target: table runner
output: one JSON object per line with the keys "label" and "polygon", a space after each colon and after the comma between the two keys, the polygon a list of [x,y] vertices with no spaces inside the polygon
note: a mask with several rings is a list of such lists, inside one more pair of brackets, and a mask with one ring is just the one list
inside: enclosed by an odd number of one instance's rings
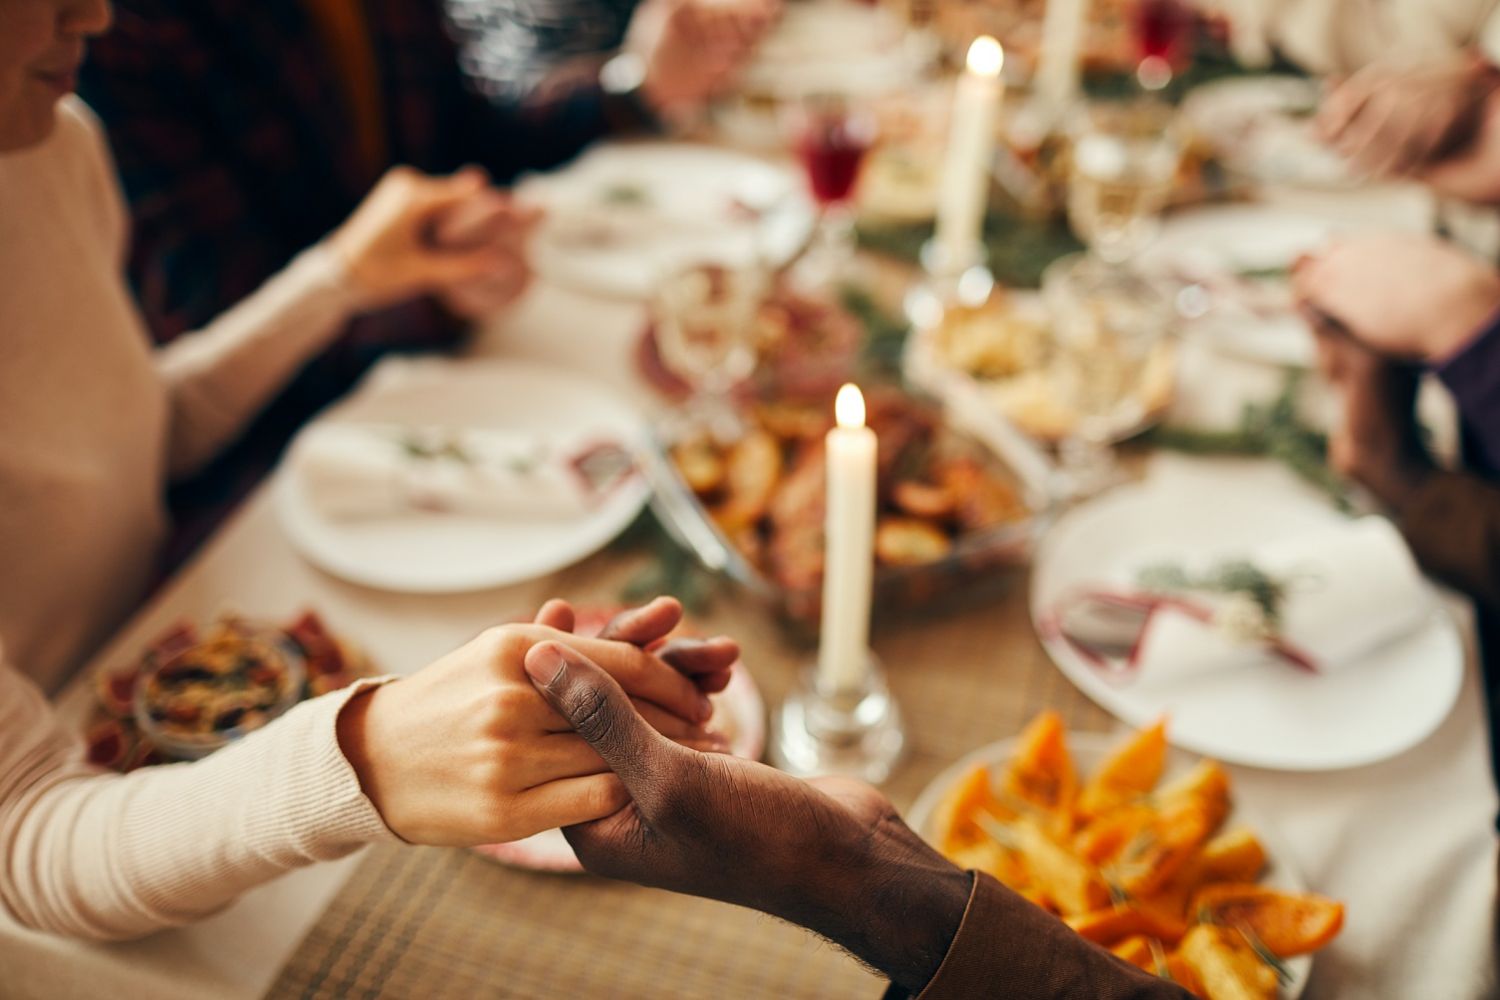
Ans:
{"label": "table runner", "polygon": [[[371,851],[292,957],[269,993],[272,998],[521,997],[877,997],[882,982],[846,955],[797,928],[743,909],[589,877],[546,875],[512,870],[460,850],[383,848]],[[885,790],[904,809],[936,773],[973,748],[1014,733],[1040,708],[1054,707],[1077,729],[1104,730],[1110,721],[1051,666],[1029,627],[1024,576],[1018,573],[1002,597],[964,610],[904,614],[877,633],[875,644],[907,720],[911,753]],[[783,644],[758,608],[722,599],[699,620],[704,627],[741,637],[748,666],[774,709],[808,654]],[[577,583],[599,581],[587,563],[577,571]],[[578,592],[562,580],[558,593]]]}

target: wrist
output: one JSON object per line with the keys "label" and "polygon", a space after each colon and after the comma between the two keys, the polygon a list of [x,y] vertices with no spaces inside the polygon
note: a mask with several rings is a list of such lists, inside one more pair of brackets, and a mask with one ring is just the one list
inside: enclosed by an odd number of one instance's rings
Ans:
{"label": "wrist", "polygon": [[369,686],[358,692],[345,703],[336,720],[336,738],[340,748],[355,774],[363,793],[392,832],[407,839],[388,813],[389,789],[389,774],[380,758],[379,717],[375,714],[378,698],[388,699],[391,683]]}
{"label": "wrist", "polygon": [[898,819],[887,819],[846,846],[838,857],[823,859],[820,873],[810,873],[803,890],[817,912],[811,915],[782,914],[835,942],[916,996],[938,972],[961,923],[972,891],[972,876],[948,862]]}
{"label": "wrist", "polygon": [[1448,321],[1436,326],[1424,360],[1431,365],[1438,365],[1458,354],[1493,325],[1500,314],[1500,275],[1486,273],[1473,279],[1463,295],[1455,300],[1454,307],[1449,310],[1447,316]]}

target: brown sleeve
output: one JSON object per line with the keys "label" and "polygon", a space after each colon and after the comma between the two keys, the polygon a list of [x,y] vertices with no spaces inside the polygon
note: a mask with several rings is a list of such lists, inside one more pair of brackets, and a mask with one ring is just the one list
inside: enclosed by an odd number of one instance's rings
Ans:
{"label": "brown sleeve", "polygon": [[1399,527],[1424,571],[1463,592],[1491,610],[1500,610],[1500,488],[1473,475],[1447,471],[1434,474],[1402,510]]}
{"label": "brown sleeve", "polygon": [[1171,982],[1149,974],[1118,959],[1076,935],[1059,920],[1005,888],[988,875],[975,872],[972,894],[958,931],[940,968],[917,1000],[969,1000],[973,998],[1017,997],[1032,1000],[1191,1000],[1190,995]]}

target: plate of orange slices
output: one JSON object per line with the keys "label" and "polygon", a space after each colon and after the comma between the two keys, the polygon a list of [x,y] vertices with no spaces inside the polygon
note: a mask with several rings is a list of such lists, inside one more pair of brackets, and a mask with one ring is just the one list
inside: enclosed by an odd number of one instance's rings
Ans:
{"label": "plate of orange slices", "polygon": [[1029,900],[1055,914],[1081,936],[1126,961],[1174,981],[1204,1000],[1296,998],[1306,985],[1313,953],[1327,945],[1343,927],[1344,905],[1311,892],[1255,821],[1234,803],[1230,775],[1219,763],[1168,749],[1165,720],[1117,741],[1100,734],[1069,733],[1055,711],[1038,715],[1019,736],[982,747],[942,773],[920,796],[909,817],[912,827],[958,866],[986,872]]}

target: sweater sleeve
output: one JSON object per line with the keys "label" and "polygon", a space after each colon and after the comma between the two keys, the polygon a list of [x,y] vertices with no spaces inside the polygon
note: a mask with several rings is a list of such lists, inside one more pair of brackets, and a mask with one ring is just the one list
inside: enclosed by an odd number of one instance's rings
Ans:
{"label": "sweater sleeve", "polygon": [[202,329],[177,338],[158,350],[158,366],[167,385],[172,412],[168,470],[174,479],[193,473],[229,445],[315,353],[332,341],[361,305],[338,258],[320,243],[305,251],[246,299]]}
{"label": "sweater sleeve", "polygon": [[[1056,918],[1008,890],[990,876],[975,871],[971,896],[958,930],[938,971],[917,1000],[965,1000],[976,997],[1025,997],[1034,1000],[1191,1000],[1183,988],[1134,967],[1079,937]],[[894,985],[886,994],[887,1000],[898,1000],[906,995]]]}
{"label": "sweater sleeve", "polygon": [[120,940],[191,921],[225,907],[241,893],[289,869],[346,855],[368,842],[397,841],[368,799],[337,743],[334,724],[349,696],[370,682],[306,702],[262,730],[199,762],[145,768],[126,775],[99,772],[83,763],[78,741],[69,737],[42,693],[11,666],[0,660],[0,906],[25,926],[72,936]]}

